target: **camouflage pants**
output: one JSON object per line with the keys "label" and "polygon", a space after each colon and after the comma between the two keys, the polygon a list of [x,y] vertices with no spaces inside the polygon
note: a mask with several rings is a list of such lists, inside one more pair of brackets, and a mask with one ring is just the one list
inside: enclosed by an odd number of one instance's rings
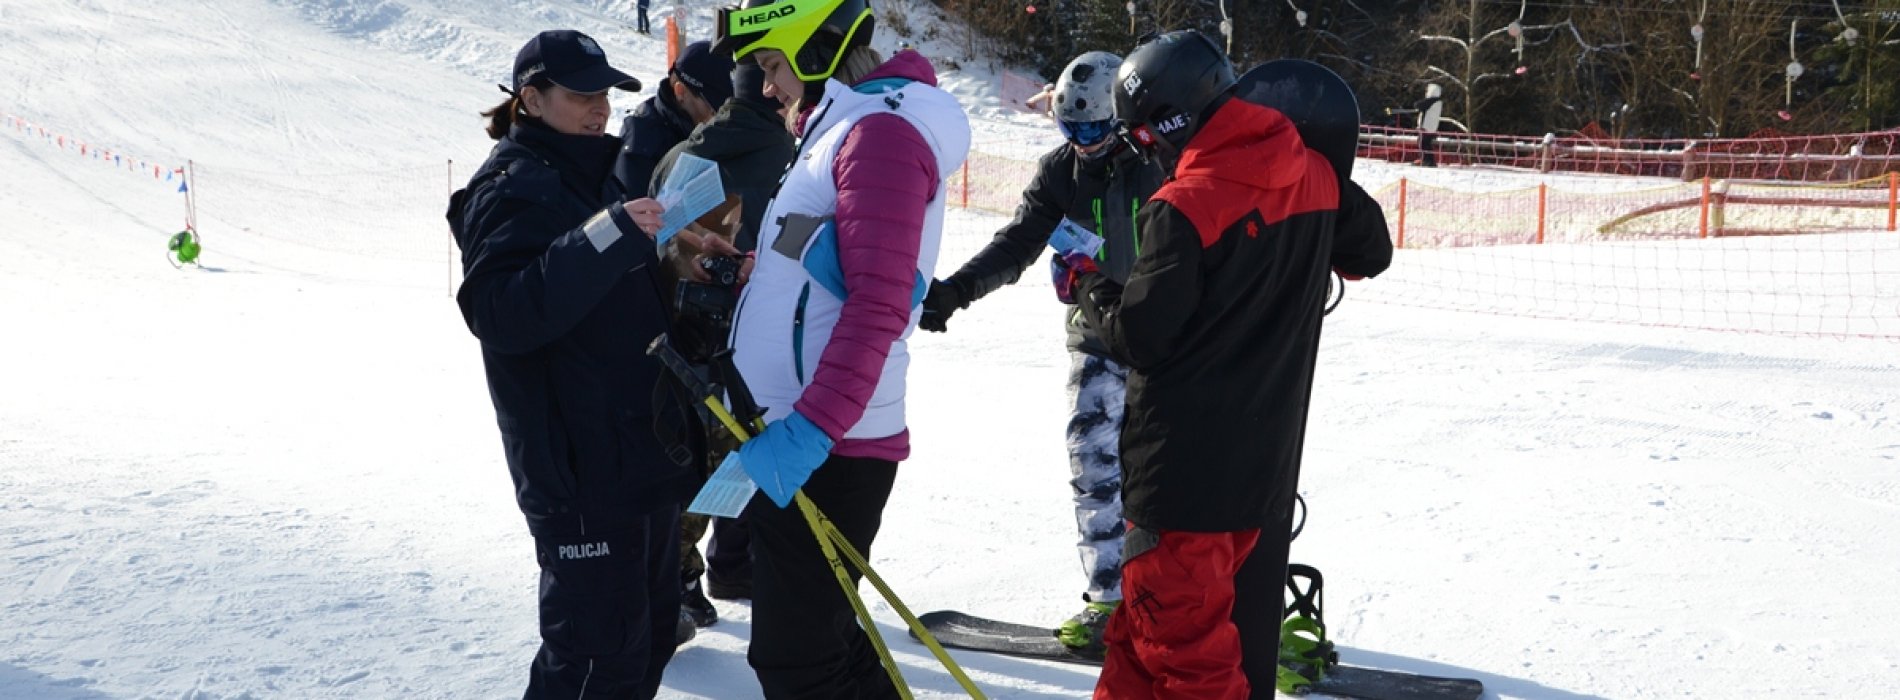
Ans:
{"label": "camouflage pants", "polygon": [[1121,551],[1126,525],[1122,517],[1121,493],[1122,475],[1119,442],[1123,425],[1127,369],[1108,359],[1071,350],[1072,367],[1067,384],[1073,410],[1066,432],[1076,516],[1080,537],[1078,549],[1088,585],[1084,598],[1095,603],[1121,600]]}

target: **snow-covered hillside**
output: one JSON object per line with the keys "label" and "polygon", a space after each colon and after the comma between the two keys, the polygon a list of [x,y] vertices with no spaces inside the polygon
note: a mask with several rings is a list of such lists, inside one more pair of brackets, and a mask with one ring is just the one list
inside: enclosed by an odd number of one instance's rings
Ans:
{"label": "snow-covered hillside", "polygon": [[[452,174],[487,152],[479,121],[520,42],[538,29],[572,25],[601,38],[614,62],[652,84],[663,74],[662,42],[631,33],[632,0],[466,3],[437,0],[296,0],[168,3],[10,0],[0,6],[0,111],[141,161],[198,168],[205,267],[174,271],[161,257],[185,212],[176,183],[63,148],[34,132],[0,129],[0,695],[1,699],[518,697],[535,638],[535,565],[502,458],[476,348],[449,298],[441,208]],[[1493,696],[1519,698],[1885,697],[1900,679],[1900,402],[1900,357],[1893,342],[1794,339],[1454,314],[1369,303],[1353,292],[1327,325],[1302,486],[1312,515],[1293,557],[1325,570],[1331,629],[1349,663],[1483,679]],[[1046,286],[1006,288],[952,319],[950,334],[917,336],[910,385],[915,456],[903,466],[873,562],[914,610],[954,608],[1051,625],[1079,609],[1080,577],[1066,480],[1063,333]],[[744,655],[749,610],[722,603],[724,619],[682,650],[667,671],[663,698],[758,698]],[[1075,698],[1093,688],[1093,669],[956,653],[991,698]],[[966,60],[944,83],[973,109],[979,140],[1025,156],[1055,143],[1043,124],[999,110],[986,64]],[[958,686],[905,634],[893,609],[871,606],[920,697],[958,697]],[[958,265],[1003,219],[953,211],[944,267]],[[711,6],[693,5],[688,35],[709,33]]]}

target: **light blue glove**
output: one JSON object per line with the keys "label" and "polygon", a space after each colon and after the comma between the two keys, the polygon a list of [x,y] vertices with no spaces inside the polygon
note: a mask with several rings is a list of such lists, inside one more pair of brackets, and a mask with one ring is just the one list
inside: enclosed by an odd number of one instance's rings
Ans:
{"label": "light blue glove", "polygon": [[794,495],[827,458],[834,441],[821,429],[800,413],[794,412],[786,418],[769,423],[760,434],[742,444],[739,451],[741,465],[747,474],[773,502],[782,508],[791,503]]}

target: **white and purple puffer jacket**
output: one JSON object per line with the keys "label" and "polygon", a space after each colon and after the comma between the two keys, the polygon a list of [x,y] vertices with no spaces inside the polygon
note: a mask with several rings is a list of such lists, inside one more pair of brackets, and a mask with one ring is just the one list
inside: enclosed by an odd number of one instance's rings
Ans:
{"label": "white and purple puffer jacket", "polygon": [[779,419],[796,409],[836,441],[832,454],[899,461],[909,455],[904,403],[908,337],[919,319],[919,305],[936,262],[943,224],[946,176],[962,166],[971,140],[969,122],[956,98],[937,88],[934,70],[920,54],[903,50],[852,87],[829,80],[821,99],[805,114],[799,150],[760,227],[756,266],[741,298],[731,334],[737,365],[769,421]]}

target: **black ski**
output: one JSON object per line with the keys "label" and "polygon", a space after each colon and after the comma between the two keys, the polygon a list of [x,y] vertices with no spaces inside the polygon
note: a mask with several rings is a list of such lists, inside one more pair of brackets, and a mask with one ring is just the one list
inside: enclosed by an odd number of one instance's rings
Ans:
{"label": "black ski", "polygon": [[[943,646],[1012,656],[1100,666],[1102,658],[1072,651],[1054,638],[1054,629],[1004,622],[947,610],[925,613],[919,617],[920,622]],[[1476,700],[1483,695],[1483,684],[1475,679],[1446,678],[1344,665],[1330,666],[1325,678],[1313,686],[1310,693],[1363,700]]]}

